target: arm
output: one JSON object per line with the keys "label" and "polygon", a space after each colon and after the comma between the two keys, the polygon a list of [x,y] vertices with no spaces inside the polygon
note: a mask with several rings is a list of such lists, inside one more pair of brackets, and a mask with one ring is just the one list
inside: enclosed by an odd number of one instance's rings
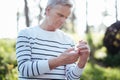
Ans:
{"label": "arm", "polygon": [[18,69],[20,74],[24,76],[31,77],[29,76],[34,76],[43,74],[51,70],[49,68],[48,60],[34,60],[34,62],[31,58],[31,48],[32,48],[30,43],[30,39],[33,39],[31,38],[30,38],[27,32],[25,31],[27,30],[24,30],[20,32],[17,38],[16,47],[16,53],[18,65]]}
{"label": "arm", "polygon": [[80,54],[80,58],[78,62],[78,66],[81,68],[85,67],[85,65],[87,62],[88,58],[90,54],[90,48],[88,44],[86,44],[88,43],[84,41],[80,41],[78,47],[77,45],[78,51],[79,56]]}
{"label": "arm", "polygon": [[50,71],[51,70],[59,66],[60,66],[76,62],[78,58],[78,54],[75,52],[76,53],[71,53],[69,52],[73,50],[74,49],[69,49],[67,50],[59,56],[58,57],[47,60],[34,60],[34,62],[31,58],[31,52],[32,46],[31,48],[30,40],[33,38],[30,38],[28,32],[24,31],[21,31],[18,36],[16,46],[16,53],[18,64],[18,69],[20,74],[24,76],[28,76],[27,77],[40,75]]}
{"label": "arm", "polygon": [[55,58],[50,59],[49,62],[50,69],[54,69],[56,67],[64,65],[73,63],[77,61],[79,57],[79,56],[78,52],[77,52],[72,51],[75,49],[71,48],[67,50],[59,56]]}
{"label": "arm", "polygon": [[66,75],[68,80],[79,80],[81,75],[82,75],[83,69],[85,66],[85,65],[87,62],[88,56],[89,58],[90,51],[89,46],[85,43],[87,42],[80,41],[79,45],[77,46],[77,50],[79,55],[79,59],[78,63],[73,65],[74,64],[68,65],[66,67]]}
{"label": "arm", "polygon": [[77,64],[73,63],[75,64],[70,64],[66,65],[66,74],[67,80],[80,80],[81,74],[82,76],[83,68],[79,68]]}

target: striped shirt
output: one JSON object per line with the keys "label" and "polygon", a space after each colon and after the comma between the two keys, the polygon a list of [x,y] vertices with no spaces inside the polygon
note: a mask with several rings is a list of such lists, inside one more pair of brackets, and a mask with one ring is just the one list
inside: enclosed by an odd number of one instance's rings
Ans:
{"label": "striped shirt", "polygon": [[38,26],[34,26],[36,27],[31,27],[21,30],[18,35],[16,45],[16,55],[18,64],[19,80],[49,80],[53,79],[62,80],[79,80],[82,73],[83,69],[77,68],[79,67],[75,65],[77,64],[72,64],[60,66],[55,68],[56,69],[50,70],[48,62],[49,59],[54,58],[58,56],[62,53],[67,49],[74,46],[73,40],[69,37],[63,32],[60,30],[59,29],[53,32],[51,31],[46,31],[42,29]]}

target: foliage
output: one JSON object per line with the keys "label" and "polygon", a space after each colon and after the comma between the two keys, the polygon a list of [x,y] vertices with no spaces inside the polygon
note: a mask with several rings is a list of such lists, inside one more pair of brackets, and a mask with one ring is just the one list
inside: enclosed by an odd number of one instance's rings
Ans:
{"label": "foliage", "polygon": [[120,66],[120,51],[118,54],[114,55],[109,54],[104,60],[101,60],[104,62],[105,66],[109,66],[113,67],[116,66]]}
{"label": "foliage", "polygon": [[107,28],[105,34],[103,41],[105,46],[107,49],[109,54],[115,55],[119,53],[120,51],[120,21],[118,21],[114,23]]}
{"label": "foliage", "polygon": [[120,59],[120,52],[117,53],[119,54],[114,55],[110,55],[108,51],[107,53],[107,50],[105,46],[103,44],[104,33],[93,33],[89,32],[86,37],[87,40],[90,46],[91,50],[91,52],[90,61],[93,62],[94,65],[94,63],[101,64],[104,66],[109,66],[113,67],[116,66],[120,66],[120,61],[119,63]]}
{"label": "foliage", "polygon": [[17,73],[16,66],[17,66],[15,54],[15,40],[7,39],[0,39],[0,80],[14,80],[12,79],[17,80],[17,76],[14,75]]}
{"label": "foliage", "polygon": [[[90,57],[90,61],[93,63],[97,62],[95,61],[96,57],[95,56],[97,52],[97,51],[102,52],[99,54],[103,55],[103,51],[101,51],[103,47],[102,38],[103,40],[103,33],[96,33],[98,32],[94,33],[96,32],[93,33],[89,31],[88,32],[86,35],[86,40],[87,40],[91,50],[91,51],[90,55],[91,53]],[[99,36],[98,37],[98,35],[99,35]]]}
{"label": "foliage", "polygon": [[120,71],[119,73],[120,69],[120,68],[111,68],[109,67],[105,68],[100,66],[96,64],[95,65],[91,65],[91,63],[88,63],[85,68],[85,71],[83,73],[83,75],[82,75],[80,80],[120,80],[120,75],[119,77]]}

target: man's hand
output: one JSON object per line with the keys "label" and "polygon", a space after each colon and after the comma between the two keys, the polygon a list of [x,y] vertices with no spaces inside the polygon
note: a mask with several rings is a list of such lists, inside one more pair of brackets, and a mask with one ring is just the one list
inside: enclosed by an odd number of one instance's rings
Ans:
{"label": "man's hand", "polygon": [[66,50],[64,53],[59,56],[60,60],[62,60],[63,64],[69,64],[73,63],[77,61],[79,57],[78,51],[75,51],[74,48],[69,48],[71,49]]}
{"label": "man's hand", "polygon": [[77,61],[79,57],[78,50],[75,51],[74,48],[71,48],[67,50],[59,56],[55,58],[50,59],[49,62],[50,69],[54,69],[56,67],[64,65],[73,63]]}
{"label": "man's hand", "polygon": [[90,54],[90,48],[87,43],[88,42],[82,41],[80,41],[77,47],[78,52],[79,56],[80,60],[79,58],[78,65],[81,69],[82,68],[84,67]]}

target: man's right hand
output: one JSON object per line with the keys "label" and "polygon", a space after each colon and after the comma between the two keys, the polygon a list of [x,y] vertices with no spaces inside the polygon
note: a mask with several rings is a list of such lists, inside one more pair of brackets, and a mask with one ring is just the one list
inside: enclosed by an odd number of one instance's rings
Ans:
{"label": "man's right hand", "polygon": [[63,65],[68,64],[69,64],[73,63],[77,61],[79,57],[78,51],[75,51],[74,48],[71,48],[67,50],[58,57],[58,59],[60,59],[63,64]]}
{"label": "man's right hand", "polygon": [[60,66],[73,63],[77,61],[79,57],[78,51],[75,51],[74,48],[71,48],[67,50],[59,56],[55,58],[50,59],[49,62],[50,69],[53,69],[59,66]]}

